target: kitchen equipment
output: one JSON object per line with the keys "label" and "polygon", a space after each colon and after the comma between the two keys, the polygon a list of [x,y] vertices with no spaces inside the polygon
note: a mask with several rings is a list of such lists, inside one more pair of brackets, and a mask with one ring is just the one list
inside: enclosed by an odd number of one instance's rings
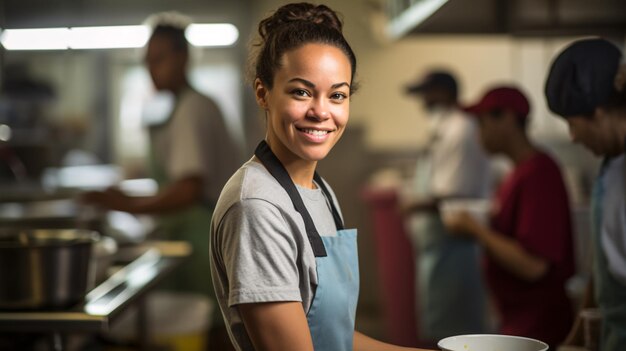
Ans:
{"label": "kitchen equipment", "polygon": [[[92,256],[91,262],[95,267],[93,268],[95,276],[95,285],[99,284],[108,278],[108,271],[115,259],[118,249],[118,243],[111,237],[102,235],[100,238],[93,243]],[[92,286],[88,286],[88,288],[92,288]]]}
{"label": "kitchen equipment", "polygon": [[91,261],[93,244],[98,238],[98,234],[91,231],[71,229],[50,230],[2,229],[0,233],[0,310],[59,309],[70,307],[83,299],[93,277]]}
{"label": "kitchen equipment", "polygon": [[[191,252],[191,247],[188,242],[166,241],[161,242],[143,242],[141,253],[133,249],[134,256],[124,255],[130,262],[84,296],[84,301],[67,310],[11,311],[0,311],[0,334],[5,334],[10,337],[14,335],[30,335],[34,338],[43,333],[56,343],[45,349],[54,350],[74,350],[72,339],[67,337],[79,334],[97,334],[110,330],[131,307],[137,306],[138,350],[155,350],[148,342],[151,338],[146,327],[151,318],[147,310],[146,298],[158,287],[159,283],[189,259]],[[10,350],[32,350],[32,347],[15,347]],[[0,346],[2,350],[7,349]]]}
{"label": "kitchen equipment", "polygon": [[533,339],[521,337],[504,335],[476,334],[472,335],[464,335],[454,336],[443,339],[438,342],[438,347],[444,351],[533,351],[548,351],[548,345],[540,341]]}
{"label": "kitchen equipment", "polygon": [[98,230],[99,231],[105,216],[94,207],[82,205],[71,198],[60,199],[35,201],[11,202],[0,202],[0,228],[15,229],[13,228],[46,229],[59,229],[74,228]]}

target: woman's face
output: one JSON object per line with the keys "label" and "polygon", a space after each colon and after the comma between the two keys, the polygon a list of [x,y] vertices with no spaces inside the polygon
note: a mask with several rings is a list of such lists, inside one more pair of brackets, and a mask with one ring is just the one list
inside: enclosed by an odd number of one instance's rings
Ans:
{"label": "woman's face", "polygon": [[259,105],[266,110],[267,120],[267,140],[274,153],[285,164],[301,160],[314,162],[323,159],[341,137],[349,118],[349,101],[351,78],[351,68],[349,60],[341,50],[333,46],[311,43],[287,52],[283,55],[280,68],[275,72],[273,89],[266,88],[260,80],[255,81],[256,98]]}

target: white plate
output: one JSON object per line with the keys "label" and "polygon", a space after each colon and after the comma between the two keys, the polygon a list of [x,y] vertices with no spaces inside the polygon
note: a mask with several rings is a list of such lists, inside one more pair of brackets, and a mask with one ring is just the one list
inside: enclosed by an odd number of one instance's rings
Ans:
{"label": "white plate", "polygon": [[438,342],[438,347],[444,351],[548,351],[548,345],[540,341],[533,339],[514,336],[482,334],[464,335],[454,336],[443,339]]}

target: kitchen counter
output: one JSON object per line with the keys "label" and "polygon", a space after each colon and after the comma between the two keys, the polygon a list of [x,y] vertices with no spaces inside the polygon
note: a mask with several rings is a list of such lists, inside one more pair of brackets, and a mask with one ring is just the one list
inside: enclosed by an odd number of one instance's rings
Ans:
{"label": "kitchen counter", "polygon": [[143,298],[191,254],[191,246],[185,242],[147,242],[133,249],[134,252],[141,252],[140,256],[122,268],[87,294],[84,302],[70,309],[61,311],[40,311],[0,312],[0,332],[47,332],[56,334],[65,333],[96,333],[108,331],[115,318],[130,306],[135,305],[139,307],[140,313],[144,318],[138,318],[141,344],[146,341],[145,316]]}

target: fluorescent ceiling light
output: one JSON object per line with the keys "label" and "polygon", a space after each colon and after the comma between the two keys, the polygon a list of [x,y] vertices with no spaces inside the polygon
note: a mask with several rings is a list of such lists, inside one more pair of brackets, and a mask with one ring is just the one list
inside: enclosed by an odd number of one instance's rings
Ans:
{"label": "fluorescent ceiling light", "polygon": [[237,41],[239,34],[237,28],[231,24],[191,24],[186,31],[186,38],[192,45],[200,47],[215,46],[228,46],[233,44]]}
{"label": "fluorescent ceiling light", "polygon": [[78,27],[70,28],[68,43],[69,48],[74,49],[102,49],[125,48],[134,48],[143,47],[146,43],[151,32],[147,26],[139,25],[134,26],[119,26],[97,27]]}
{"label": "fluorescent ceiling light", "polygon": [[[85,27],[59,28],[23,29],[8,29],[0,32],[0,41],[6,50],[54,50],[77,49],[104,49],[127,48],[139,48],[145,45],[150,35],[150,27],[143,25],[127,26]],[[237,28],[231,24],[191,24],[186,30],[186,37],[190,44],[197,47],[228,46],[233,44],[237,41],[239,34]]]}
{"label": "fluorescent ceiling light", "polygon": [[3,31],[0,40],[3,46],[8,50],[63,50],[68,48],[67,41],[69,30],[69,28],[42,28],[40,29],[7,29]]}

